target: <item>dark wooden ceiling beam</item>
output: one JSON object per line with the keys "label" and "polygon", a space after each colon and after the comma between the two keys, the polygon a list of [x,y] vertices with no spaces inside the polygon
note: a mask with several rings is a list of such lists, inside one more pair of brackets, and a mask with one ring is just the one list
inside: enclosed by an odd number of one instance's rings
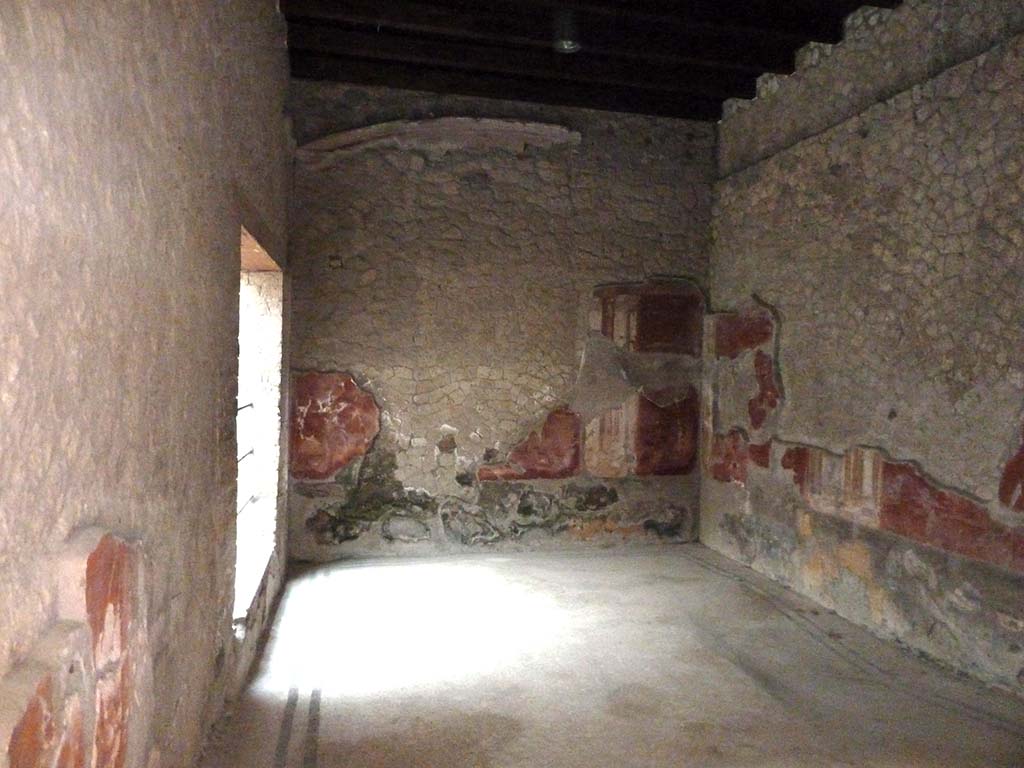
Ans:
{"label": "dark wooden ceiling beam", "polygon": [[752,97],[755,92],[755,79],[749,75],[707,66],[683,64],[665,64],[657,66],[639,60],[603,58],[585,54],[561,55],[550,49],[510,48],[459,41],[439,41],[387,32],[369,32],[351,28],[318,25],[294,21],[289,26],[289,47],[294,52],[305,52],[442,68],[470,73],[522,76],[544,81],[565,81],[597,85],[626,87],[643,91],[682,93],[721,99],[732,97]]}
{"label": "dark wooden ceiling beam", "polygon": [[468,72],[426,67],[412,64],[369,60],[294,50],[291,55],[292,76],[301,79],[322,80],[499,99],[700,120],[717,120],[721,114],[721,100],[691,94],[650,91],[627,87],[544,80],[520,76]]}
{"label": "dark wooden ceiling beam", "polygon": [[[431,0],[435,5],[476,13],[483,9],[507,15],[524,15],[543,20],[559,9],[573,10],[581,24],[592,18],[674,26],[681,28],[698,24],[724,29],[769,31],[775,34],[832,42],[838,39],[842,29],[843,9],[856,0],[705,0],[490,0],[486,4],[477,0]],[[402,3],[406,0],[383,0],[390,5]]]}
{"label": "dark wooden ceiling beam", "polygon": [[[705,64],[758,74],[765,72],[791,72],[793,68],[793,50],[805,41],[800,37],[753,29],[735,29],[706,24],[668,25],[639,21],[630,17],[611,19],[605,16],[589,16],[579,21],[580,35],[585,51],[611,57],[641,58],[654,61]],[[499,14],[485,9],[473,12],[420,1],[382,2],[375,0],[287,0],[281,4],[289,21],[337,24],[421,34],[427,36],[550,49],[552,42],[552,28],[549,9],[534,9],[535,13]]]}

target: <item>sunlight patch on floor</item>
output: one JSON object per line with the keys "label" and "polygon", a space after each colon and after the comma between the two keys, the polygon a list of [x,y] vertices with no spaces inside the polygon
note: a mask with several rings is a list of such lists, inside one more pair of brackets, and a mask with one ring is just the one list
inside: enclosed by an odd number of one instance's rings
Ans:
{"label": "sunlight patch on floor", "polygon": [[318,689],[333,697],[363,697],[398,691],[414,692],[477,680],[482,677],[513,675],[516,670],[567,642],[569,617],[550,593],[525,587],[484,564],[424,562],[335,568],[308,574],[292,582],[265,672],[257,686],[280,695],[294,687],[307,690]]}

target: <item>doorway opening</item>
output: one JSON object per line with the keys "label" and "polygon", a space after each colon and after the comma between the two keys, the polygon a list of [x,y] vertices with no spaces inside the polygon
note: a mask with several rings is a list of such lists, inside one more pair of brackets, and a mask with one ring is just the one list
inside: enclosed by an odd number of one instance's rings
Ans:
{"label": "doorway opening", "polygon": [[275,548],[278,533],[281,441],[281,401],[283,313],[283,275],[280,268],[243,226],[240,241],[239,328],[238,388],[236,417],[237,459],[236,554],[234,619],[244,618],[258,591]]}

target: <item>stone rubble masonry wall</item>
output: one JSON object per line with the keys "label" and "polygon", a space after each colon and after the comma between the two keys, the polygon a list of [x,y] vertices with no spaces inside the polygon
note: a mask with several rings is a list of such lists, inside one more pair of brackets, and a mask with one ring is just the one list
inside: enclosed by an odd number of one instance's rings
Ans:
{"label": "stone rubble masonry wall", "polygon": [[812,43],[797,56],[797,70],[789,76],[766,75],[759,82],[758,97],[752,101],[729,101],[725,119],[720,124],[719,165],[722,175],[728,175],[842,123],[875,105],[932,78],[950,67],[973,58],[1024,29],[1024,4],[1017,0],[905,0],[895,11],[864,6],[848,18],[843,41],[833,46]]}
{"label": "stone rubble masonry wall", "polygon": [[[149,768],[191,766],[232,671],[230,621],[234,539],[234,420],[240,225],[244,225],[276,259],[283,259],[291,150],[283,108],[288,74],[284,23],[271,0],[174,3],[152,0],[51,3],[9,0],[0,4],[0,272],[0,515],[0,676],[5,682],[30,668],[58,614],[58,586],[52,558],[72,531],[89,524],[132,535],[148,561],[145,583],[152,676],[136,694],[159,691],[140,737],[155,748]],[[125,766],[136,768],[147,755],[129,750]],[[54,678],[51,703],[59,706],[63,682]]]}
{"label": "stone rubble masonry wall", "polygon": [[[697,492],[696,474],[621,479],[621,489],[581,474],[573,459],[544,453],[544,421],[570,424],[566,409],[580,416],[580,434],[593,417],[574,401],[581,357],[600,342],[590,324],[597,286],[637,282],[654,275],[704,277],[707,261],[715,127],[698,123],[293,80],[290,109],[299,143],[291,250],[294,268],[293,369],[297,377],[310,372],[351,376],[380,408],[380,429],[371,450],[344,468],[332,482],[293,480],[290,501],[292,554],[323,559],[352,551],[403,551],[425,542],[490,539],[481,510],[544,508],[538,539],[562,525],[571,511],[603,501],[594,514],[618,518],[620,508],[632,509],[625,526],[651,519],[656,499],[667,499],[692,522]],[[502,482],[477,481],[477,468],[500,464],[535,431],[532,455],[554,461],[546,472],[506,470]],[[688,350],[690,363],[678,385],[699,379],[699,356]],[[445,516],[466,523],[458,534],[430,528]],[[660,360],[685,357],[670,349],[635,353]],[[411,510],[419,523],[394,519],[401,509]],[[359,499],[367,519],[350,514]],[[674,394],[658,406],[668,409],[677,399]],[[604,349],[613,364],[626,364]]]}
{"label": "stone rubble masonry wall", "polygon": [[[857,621],[982,678],[1024,694],[1024,524],[1022,438],[1024,407],[1024,36],[1019,35],[717,182],[710,289],[714,313],[705,322],[701,539]],[[998,2],[962,7],[963,18],[950,17],[954,4],[933,4],[947,30],[973,30]],[[910,2],[906,11],[926,20],[925,4]],[[796,116],[812,111],[796,97],[789,105]],[[877,61],[903,61],[897,51],[881,52]],[[722,150],[730,150],[733,133],[723,125]],[[843,84],[858,79],[843,71]]]}

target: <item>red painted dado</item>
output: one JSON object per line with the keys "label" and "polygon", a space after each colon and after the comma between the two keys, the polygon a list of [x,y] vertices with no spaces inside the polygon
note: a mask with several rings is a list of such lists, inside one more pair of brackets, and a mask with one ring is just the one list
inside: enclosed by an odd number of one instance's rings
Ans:
{"label": "red painted dado", "polygon": [[47,676],[40,682],[21,719],[13,731],[8,745],[7,754],[10,768],[48,768],[47,761],[57,736],[53,713],[52,692],[53,684],[51,676]]}
{"label": "red painted dado", "polygon": [[912,464],[886,461],[883,465],[879,524],[881,528],[954,553],[1024,572],[1024,530],[1013,530],[992,519],[984,507],[961,494],[938,488]]}
{"label": "red painted dado", "polygon": [[781,398],[781,394],[776,381],[773,359],[762,350],[758,350],[755,356],[754,366],[759,388],[758,394],[747,402],[751,426],[756,429],[760,429],[764,424],[768,414],[776,408]]}
{"label": "red painted dado", "polygon": [[749,452],[748,440],[741,430],[734,429],[724,435],[716,434],[712,436],[708,466],[712,478],[720,482],[734,482],[744,486],[747,480]]}
{"label": "red painted dado", "polygon": [[1024,443],[1022,443],[1018,451],[1010,460],[1004,468],[999,488],[999,498],[1003,504],[1019,512],[1024,512]]}
{"label": "red painted dado", "polygon": [[581,425],[579,415],[565,408],[552,411],[547,417],[540,433],[534,432],[511,450],[505,464],[481,467],[478,471],[478,478],[483,481],[568,478],[576,474],[579,470],[581,447]]}
{"label": "red painted dado", "polygon": [[765,309],[741,313],[725,313],[714,316],[714,333],[715,353],[717,357],[734,359],[747,350],[755,349],[771,341],[774,329],[774,320]]}
{"label": "red painted dado", "polygon": [[[674,475],[687,474],[695,467],[698,450],[699,432],[699,395],[694,387],[690,386],[682,399],[663,407],[644,396],[639,397],[634,450],[636,475]],[[665,392],[650,393],[652,398],[662,400]]]}
{"label": "red painted dado", "polygon": [[291,475],[296,478],[310,480],[328,480],[354,459],[368,451],[379,431],[380,411],[371,394],[361,389],[350,375],[332,372],[308,372],[298,376],[293,388],[291,420],[290,451]]}

